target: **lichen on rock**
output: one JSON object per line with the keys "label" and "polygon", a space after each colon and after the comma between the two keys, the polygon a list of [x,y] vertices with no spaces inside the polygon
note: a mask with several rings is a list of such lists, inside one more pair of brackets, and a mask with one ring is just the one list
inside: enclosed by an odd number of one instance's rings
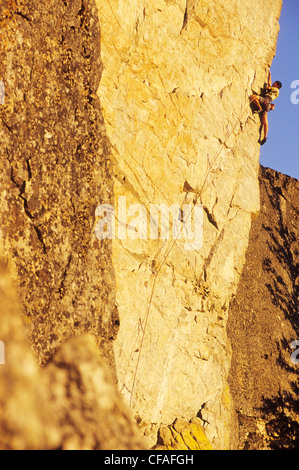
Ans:
{"label": "lichen on rock", "polygon": [[176,419],[172,425],[166,426],[162,426],[159,430],[157,443],[153,448],[153,450],[212,450],[211,444],[206,436],[202,425],[202,421],[198,418],[193,418],[188,422],[181,419]]}
{"label": "lichen on rock", "polygon": [[50,1],[10,2],[5,0],[1,4],[0,15],[2,19],[1,64],[1,75],[5,85],[5,105],[1,107],[1,154],[0,197],[1,251],[8,261],[19,283],[21,297],[25,308],[27,330],[31,343],[40,363],[45,364],[51,357],[57,346],[70,335],[90,331],[107,342],[114,337],[118,328],[118,320],[115,315],[115,286],[111,255],[111,241],[97,239],[94,232],[95,209],[101,201],[113,202],[113,185],[109,157],[109,143],[107,139],[99,99],[96,94],[102,71],[100,48],[100,27],[95,2],[77,0],[61,2]]}

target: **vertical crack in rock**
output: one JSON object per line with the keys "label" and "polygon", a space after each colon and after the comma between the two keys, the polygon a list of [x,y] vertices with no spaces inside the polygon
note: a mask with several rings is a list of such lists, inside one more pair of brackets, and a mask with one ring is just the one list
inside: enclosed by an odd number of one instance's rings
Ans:
{"label": "vertical crack in rock", "polygon": [[188,0],[186,0],[186,6],[184,14],[183,23],[182,27],[181,32],[186,28],[188,21]]}
{"label": "vertical crack in rock", "polygon": [[1,150],[0,201],[1,250],[16,273],[25,310],[27,330],[34,350],[41,364],[47,363],[57,346],[69,336],[87,331],[95,333],[101,343],[110,349],[109,338],[115,338],[119,322],[115,308],[114,273],[111,262],[111,242],[97,240],[94,234],[94,210],[100,202],[113,203],[113,188],[108,144],[99,99],[96,93],[101,79],[102,65],[100,54],[100,28],[97,9],[93,0],[56,1],[52,0],[27,2],[3,0],[0,7],[1,37],[0,62],[0,75],[5,85],[5,105],[0,107]]}

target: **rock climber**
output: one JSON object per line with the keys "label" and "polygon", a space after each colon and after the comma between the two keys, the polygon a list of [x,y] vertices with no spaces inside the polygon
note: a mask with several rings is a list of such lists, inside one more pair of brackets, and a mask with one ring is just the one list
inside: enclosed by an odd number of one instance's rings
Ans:
{"label": "rock climber", "polygon": [[261,121],[263,126],[264,134],[264,138],[258,142],[262,145],[267,141],[268,127],[268,113],[270,110],[274,110],[275,104],[271,103],[279,96],[279,91],[282,87],[281,81],[275,81],[271,86],[271,72],[269,72],[268,82],[266,86],[265,92],[265,96],[256,95],[256,94],[250,96],[250,101],[257,109],[257,110],[261,115]]}

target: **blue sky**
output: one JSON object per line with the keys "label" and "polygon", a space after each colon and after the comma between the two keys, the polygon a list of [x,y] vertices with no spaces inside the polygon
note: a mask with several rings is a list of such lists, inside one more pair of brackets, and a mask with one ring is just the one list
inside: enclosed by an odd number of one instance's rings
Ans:
{"label": "blue sky", "polygon": [[[299,0],[284,0],[280,21],[280,32],[278,38],[276,57],[274,59],[271,68],[272,82],[279,79],[282,83],[283,87],[280,91],[280,95],[275,102],[276,106],[274,111],[268,113],[269,122],[269,129],[267,142],[261,148],[260,163],[264,166],[272,168],[295,178],[299,179],[299,4]],[[292,93],[298,104],[292,104],[291,99]],[[296,79],[298,83],[292,90],[291,85]]]}

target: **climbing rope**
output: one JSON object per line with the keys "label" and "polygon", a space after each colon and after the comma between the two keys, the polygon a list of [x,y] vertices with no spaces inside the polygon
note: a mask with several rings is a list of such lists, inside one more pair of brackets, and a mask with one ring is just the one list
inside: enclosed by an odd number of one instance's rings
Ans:
{"label": "climbing rope", "polygon": [[[165,253],[160,264],[155,269],[151,276],[153,278],[153,282],[146,312],[144,323],[142,327],[142,334],[135,371],[133,379],[131,392],[129,406],[132,407],[134,393],[143,345],[148,323],[150,313],[155,290],[158,276],[168,257],[181,235],[184,228],[184,223],[183,223],[176,237],[172,241]],[[207,167],[202,186],[200,190],[197,194],[193,202],[189,217],[191,217],[193,210],[201,196],[207,182],[210,173],[213,167],[220,155],[222,150],[242,119],[246,111],[243,106],[240,114],[234,125],[224,140],[215,154],[211,163]],[[190,192],[193,192],[191,187],[190,191],[186,190],[185,200]],[[161,250],[160,248],[154,259],[156,259]],[[250,105],[253,100],[252,98],[249,102]]]}

